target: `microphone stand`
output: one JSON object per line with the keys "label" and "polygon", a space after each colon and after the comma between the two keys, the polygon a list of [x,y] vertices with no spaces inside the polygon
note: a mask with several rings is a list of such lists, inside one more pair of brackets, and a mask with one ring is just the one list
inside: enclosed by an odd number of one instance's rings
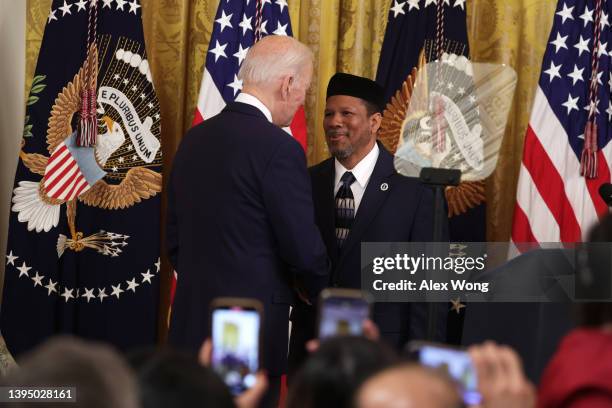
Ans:
{"label": "microphone stand", "polygon": [[[432,238],[432,242],[442,242],[444,231],[444,221],[448,218],[444,204],[444,191],[447,186],[455,186],[459,185],[461,177],[461,171],[457,169],[447,169],[426,167],[428,168],[422,168],[419,177],[422,183],[429,185],[434,189],[433,233]],[[435,340],[436,328],[438,321],[437,314],[439,305],[435,302],[428,302],[427,307],[428,322],[427,323],[427,339],[431,341]]]}

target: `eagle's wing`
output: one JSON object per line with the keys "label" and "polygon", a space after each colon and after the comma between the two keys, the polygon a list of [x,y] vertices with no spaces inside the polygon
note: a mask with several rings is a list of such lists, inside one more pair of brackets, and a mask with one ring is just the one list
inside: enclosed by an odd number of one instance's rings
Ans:
{"label": "eagle's wing", "polygon": [[47,137],[48,150],[51,155],[58,145],[63,142],[65,138],[71,135],[73,130],[71,124],[73,114],[79,110],[80,100],[81,78],[82,68],[74,79],[63,88],[62,92],[58,94],[53,106],[48,124]]}
{"label": "eagle's wing", "polygon": [[34,153],[26,153],[22,151],[20,153],[20,157],[26,167],[32,172],[36,174],[43,175],[44,177],[46,167],[48,162],[49,158],[43,155]]}
{"label": "eagle's wing", "polygon": [[161,191],[162,183],[162,178],[161,174],[143,167],[135,167],[128,171],[123,181],[118,185],[110,185],[103,180],[98,181],[92,188],[85,193],[79,196],[79,200],[88,205],[105,209],[121,209],[129,207],[139,202],[143,199],[147,199],[155,195]]}
{"label": "eagle's wing", "polygon": [[[47,136],[48,151],[50,155],[61,142],[72,134],[73,130],[71,124],[73,115],[79,111],[81,102],[81,98],[80,94],[85,84],[84,76],[86,63],[85,62],[71,82],[66,85],[58,95],[52,108],[48,125]],[[97,48],[93,46],[88,57],[93,64],[94,72],[97,72]]]}
{"label": "eagle's wing", "polygon": [[458,186],[454,187],[453,186],[445,188],[445,194],[448,205],[448,218],[465,213],[468,210],[475,207],[481,203],[486,201],[485,186],[484,180],[479,180],[477,181],[467,181],[461,182]]}
{"label": "eagle's wing", "polygon": [[417,74],[417,68],[414,68],[403,83],[401,88],[392,96],[391,100],[387,105],[385,110],[384,110],[378,137],[388,150],[393,154],[396,152],[402,132],[402,126],[405,119],[409,104],[414,88],[414,84]]}

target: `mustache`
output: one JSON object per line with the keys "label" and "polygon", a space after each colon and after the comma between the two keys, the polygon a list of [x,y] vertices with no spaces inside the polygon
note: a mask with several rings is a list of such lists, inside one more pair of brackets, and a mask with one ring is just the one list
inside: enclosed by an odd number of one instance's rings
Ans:
{"label": "mustache", "polygon": [[332,136],[343,135],[347,135],[347,131],[346,130],[336,129],[331,129],[326,132],[326,135],[332,137]]}

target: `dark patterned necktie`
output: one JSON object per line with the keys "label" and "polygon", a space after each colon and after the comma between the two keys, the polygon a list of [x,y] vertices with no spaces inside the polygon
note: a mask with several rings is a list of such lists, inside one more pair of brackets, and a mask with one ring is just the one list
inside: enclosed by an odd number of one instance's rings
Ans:
{"label": "dark patterned necktie", "polygon": [[349,234],[355,215],[355,204],[353,194],[350,186],[357,180],[352,173],[347,171],[342,175],[341,180],[342,184],[339,189],[335,197],[336,214],[335,221],[335,229],[338,249],[340,249],[346,240]]}

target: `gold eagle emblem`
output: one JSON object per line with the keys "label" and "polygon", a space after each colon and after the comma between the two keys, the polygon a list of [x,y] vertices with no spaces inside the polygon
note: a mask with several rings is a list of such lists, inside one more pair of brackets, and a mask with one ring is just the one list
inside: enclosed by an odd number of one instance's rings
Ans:
{"label": "gold eagle emblem", "polygon": [[[111,233],[97,234],[84,238],[82,233],[77,231],[75,223],[76,215],[76,201],[78,200],[87,205],[107,210],[125,209],[154,196],[161,191],[163,175],[144,166],[133,166],[118,177],[122,180],[117,184],[109,183],[101,178],[78,195],[64,199],[50,196],[48,192],[49,188],[44,182],[48,176],[51,158],[58,147],[69,139],[74,132],[72,125],[73,117],[79,110],[81,102],[81,90],[86,85],[84,79],[86,63],[92,63],[97,73],[98,54],[95,45],[88,58],[69,84],[65,86],[56,98],[50,114],[46,140],[49,157],[42,154],[28,153],[21,149],[20,157],[24,165],[33,173],[43,176],[39,182],[21,181],[15,189],[13,200],[13,211],[18,212],[19,221],[28,223],[28,231],[47,232],[59,224],[59,208],[62,204],[67,203],[66,213],[72,239],[68,239],[60,234],[60,240],[66,247],[77,251],[88,247],[101,251],[100,240],[108,239],[108,235],[119,236]],[[92,165],[97,165],[102,175],[106,173],[102,171],[106,162],[125,140],[121,126],[118,122],[105,115],[100,120],[102,127],[107,131],[99,134],[92,158]],[[58,253],[61,257],[62,251],[58,242]]]}
{"label": "gold eagle emblem", "polygon": [[[424,53],[422,53],[419,62],[418,67],[413,68],[411,72],[403,82],[401,86],[391,98],[384,111],[379,134],[379,139],[392,154],[395,154],[400,143],[404,125],[411,118],[407,118],[408,110],[412,95],[415,88],[415,82],[420,69],[425,65],[425,60]],[[470,209],[473,208],[486,201],[485,188],[485,183],[483,179],[476,181],[466,181],[462,182],[457,186],[450,186],[445,188],[445,194],[448,204],[448,218],[464,213]],[[413,107],[412,112],[415,114],[420,110]]]}

